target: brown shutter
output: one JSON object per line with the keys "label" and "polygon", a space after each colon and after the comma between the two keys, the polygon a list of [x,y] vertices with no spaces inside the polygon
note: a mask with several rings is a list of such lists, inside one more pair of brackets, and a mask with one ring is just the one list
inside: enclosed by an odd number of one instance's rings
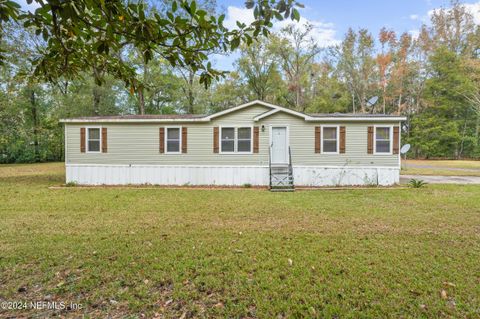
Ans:
{"label": "brown shutter", "polygon": [[187,127],[182,127],[182,153],[187,153],[187,141],[188,143],[187,136]]}
{"label": "brown shutter", "polygon": [[219,127],[214,127],[213,130],[213,152],[215,153],[219,153]]}
{"label": "brown shutter", "polygon": [[373,144],[374,128],[373,126],[369,126],[368,129],[368,135],[367,146],[367,150],[368,154],[373,154]]}
{"label": "brown shutter", "polygon": [[107,128],[102,127],[102,153],[107,153]]}
{"label": "brown shutter", "polygon": [[160,127],[159,130],[159,151],[160,153],[164,153],[165,151],[165,129],[164,127]]}
{"label": "brown shutter", "polygon": [[399,152],[399,137],[400,139],[399,132],[399,128],[398,126],[394,126],[393,129],[393,154],[398,154]]}
{"label": "brown shutter", "polygon": [[86,149],[86,130],[83,126],[81,129],[80,127],[80,149],[81,153],[85,153]]}
{"label": "brown shutter", "polygon": [[340,143],[339,152],[341,153],[345,153],[346,137],[346,130],[345,126],[341,126],[340,129]]}
{"label": "brown shutter", "polygon": [[320,126],[316,126],[315,129],[315,153],[320,153],[321,151],[320,145],[321,141],[321,128]]}
{"label": "brown shutter", "polygon": [[259,153],[259,127],[257,126],[254,127],[253,136],[253,152],[255,153]]}

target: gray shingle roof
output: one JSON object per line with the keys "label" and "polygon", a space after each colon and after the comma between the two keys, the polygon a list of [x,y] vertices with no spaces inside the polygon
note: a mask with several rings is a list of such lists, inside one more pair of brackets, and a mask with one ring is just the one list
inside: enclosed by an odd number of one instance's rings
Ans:
{"label": "gray shingle roof", "polygon": [[114,115],[100,116],[80,117],[76,117],[71,119],[80,120],[122,120],[126,119],[130,120],[151,119],[155,120],[156,119],[160,120],[165,119],[186,119],[201,118],[207,116],[203,114],[160,114],[158,115]]}
{"label": "gray shingle roof", "polygon": [[399,115],[389,114],[380,114],[360,113],[310,113],[307,115],[314,117],[322,118],[323,117],[329,117],[327,118],[338,117],[340,118],[345,117],[368,118],[382,118],[384,117],[389,118],[394,117]]}

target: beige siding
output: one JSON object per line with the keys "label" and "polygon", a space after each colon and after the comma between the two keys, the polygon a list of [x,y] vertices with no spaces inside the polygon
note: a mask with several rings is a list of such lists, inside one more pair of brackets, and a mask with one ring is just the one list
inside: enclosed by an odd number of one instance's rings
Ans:
{"label": "beige siding", "polygon": [[[336,123],[330,122],[327,123],[307,122],[300,118],[291,116],[284,113],[277,113],[264,120],[265,125],[282,125],[286,123],[289,127],[290,143],[292,154],[292,163],[295,165],[310,165],[333,166],[398,166],[399,162],[399,155],[379,155],[367,154],[367,130],[368,126],[381,125],[381,123],[343,123],[340,121]],[[346,152],[343,154],[327,154],[315,153],[314,144],[314,134],[315,126],[321,126],[322,124],[329,125],[338,125],[346,127]],[[390,125],[393,123],[384,123]]]}
{"label": "beige siding", "polygon": [[[269,129],[270,125],[285,125],[289,126],[290,144],[292,151],[292,161],[294,165],[345,166],[384,166],[397,167],[399,162],[399,155],[375,155],[367,154],[367,127],[373,123],[327,123],[346,126],[346,153],[336,155],[318,154],[314,153],[314,127],[323,124],[306,122],[302,119],[283,113],[278,113],[258,122],[253,121],[254,117],[270,109],[262,106],[255,106],[222,116],[208,123],[140,124],[142,123],[128,124],[97,123],[90,125],[108,127],[108,153],[80,153],[80,128],[90,126],[83,124],[66,124],[66,164],[146,164],[169,165],[268,165]],[[260,130],[260,149],[258,154],[248,154],[238,155],[213,153],[213,126],[243,126],[265,126],[265,131]],[[188,154],[159,154],[159,126],[186,126],[188,130]]]}

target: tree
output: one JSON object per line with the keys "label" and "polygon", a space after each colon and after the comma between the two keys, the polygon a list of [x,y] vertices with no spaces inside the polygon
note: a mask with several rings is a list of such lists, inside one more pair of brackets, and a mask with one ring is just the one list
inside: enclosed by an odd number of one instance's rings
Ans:
{"label": "tree", "polygon": [[432,77],[426,81],[425,97],[426,102],[431,110],[437,115],[437,120],[444,119],[452,122],[456,122],[459,130],[461,130],[461,139],[455,148],[455,157],[463,157],[466,144],[469,140],[467,130],[471,127],[472,119],[475,118],[471,108],[467,105],[463,92],[471,92],[471,83],[468,79],[460,57],[446,47],[439,47],[431,57],[430,61],[432,65]]}
{"label": "tree", "polygon": [[282,80],[278,70],[275,58],[270,50],[266,41],[256,41],[249,46],[243,45],[240,51],[241,56],[236,63],[239,74],[245,81],[252,94],[252,99],[257,99],[270,102],[274,102],[276,98],[275,93],[277,93],[279,84]]}
{"label": "tree", "polygon": [[434,110],[430,109],[415,117],[412,121],[411,136],[405,141],[412,144],[415,157],[424,157],[428,158],[437,157],[446,157],[451,158],[459,156],[455,151],[461,142],[461,137],[459,133],[457,122],[450,121],[446,118],[439,118]]}
{"label": "tree", "polygon": [[375,77],[375,60],[373,56],[374,50],[374,41],[370,33],[365,29],[360,29],[357,34],[351,29],[349,29],[342,43],[332,48],[331,53],[337,65],[337,71],[340,78],[347,84],[352,96],[352,106],[353,112],[356,112],[356,103],[358,101],[361,113],[367,112],[367,107],[366,103],[370,95],[374,94],[377,81]]}
{"label": "tree", "polygon": [[307,105],[305,98],[305,93],[312,76],[310,71],[310,67],[320,52],[321,49],[311,36],[313,29],[313,25],[306,23],[303,27],[299,27],[292,24],[282,29],[280,33],[277,37],[273,37],[272,51],[278,56],[280,66],[288,82],[288,91],[293,93],[293,97],[289,96],[285,96],[286,102],[292,107],[300,111],[304,111]]}
{"label": "tree", "polygon": [[[300,5],[292,0],[266,1],[247,0],[246,7],[254,9],[254,21],[249,26],[239,23],[239,29],[229,30],[223,26],[224,14],[218,17],[210,15],[204,10],[198,9],[195,1],[180,0],[172,2],[171,6],[165,11],[165,15],[155,14],[151,16],[146,14],[147,6],[143,1],[126,3],[120,0],[105,1],[89,0],[68,1],[52,0],[47,3],[37,0],[40,7],[34,12],[20,12],[19,6],[10,1],[1,2],[1,25],[8,20],[18,20],[26,27],[33,27],[37,34],[42,36],[47,45],[41,56],[34,61],[35,75],[41,76],[50,81],[63,77],[74,78],[95,64],[104,64],[107,72],[122,80],[134,90],[138,90],[135,69],[124,62],[121,53],[124,48],[130,46],[138,50],[147,63],[157,54],[174,66],[190,66],[195,72],[201,69],[200,82],[207,85],[224,73],[212,68],[206,53],[214,49],[220,49],[226,52],[237,48],[241,42],[249,43],[261,34],[268,35],[272,20],[290,18],[298,21],[300,17],[296,7]],[[98,83],[102,83],[102,78],[95,78]]]}
{"label": "tree", "polygon": [[306,110],[307,112],[318,113],[343,112],[348,112],[349,105],[351,105],[351,95],[349,94],[347,86],[339,79],[335,71],[335,67],[328,59],[317,64],[312,64],[312,72],[315,76],[315,80],[312,84],[313,93],[311,102]]}
{"label": "tree", "polygon": [[382,95],[383,114],[387,113],[386,112],[387,96],[387,86],[389,82],[391,75],[391,71],[393,56],[393,49],[396,45],[396,35],[394,31],[382,28],[379,35],[379,39],[381,46],[381,53],[377,55],[377,62],[379,70],[380,84]]}

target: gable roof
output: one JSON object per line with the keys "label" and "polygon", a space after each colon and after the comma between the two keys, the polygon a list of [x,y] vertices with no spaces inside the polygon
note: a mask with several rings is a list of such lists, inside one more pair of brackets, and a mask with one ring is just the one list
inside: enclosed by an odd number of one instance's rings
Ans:
{"label": "gable roof", "polygon": [[318,114],[308,114],[258,100],[255,100],[250,102],[223,110],[209,115],[185,114],[151,115],[129,115],[107,116],[79,117],[75,118],[61,119],[60,122],[65,123],[79,123],[102,122],[192,122],[208,122],[215,118],[253,106],[258,105],[264,106],[271,109],[252,118],[255,122],[277,113],[282,112],[302,118],[306,121],[336,121],[340,120],[345,121],[372,121],[387,120],[404,121],[407,117],[382,114],[364,114],[360,113],[352,114],[340,113]]}

